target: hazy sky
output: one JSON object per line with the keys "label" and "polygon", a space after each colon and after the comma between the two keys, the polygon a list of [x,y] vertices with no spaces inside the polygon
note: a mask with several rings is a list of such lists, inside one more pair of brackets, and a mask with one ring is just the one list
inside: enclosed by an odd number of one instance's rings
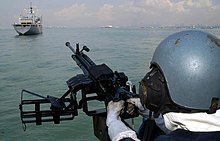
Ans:
{"label": "hazy sky", "polygon": [[24,8],[28,8],[31,1],[33,6],[38,6],[39,12],[43,17],[44,26],[66,26],[73,27],[96,26],[103,26],[107,25],[120,26],[135,26],[158,25],[190,25],[194,24],[213,25],[220,24],[220,0],[0,0],[1,4],[0,5],[0,28],[9,27],[16,21],[19,15]]}

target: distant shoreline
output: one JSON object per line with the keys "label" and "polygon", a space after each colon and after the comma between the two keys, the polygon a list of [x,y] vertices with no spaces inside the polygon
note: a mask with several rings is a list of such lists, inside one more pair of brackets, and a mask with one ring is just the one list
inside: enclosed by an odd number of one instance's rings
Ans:
{"label": "distant shoreline", "polygon": [[[152,25],[147,25],[145,26],[118,26],[104,27],[107,28],[135,28],[152,29],[159,29],[157,28],[162,29],[219,29],[220,27],[220,25],[174,25],[166,26],[154,25],[150,26]],[[92,26],[78,27],[62,26],[63,25],[59,26],[52,26],[48,25],[47,27],[45,24],[44,28],[50,29],[55,28],[105,28],[102,26]],[[0,27],[1,30],[8,29],[13,29],[9,26],[10,27],[2,27],[4,26]]]}

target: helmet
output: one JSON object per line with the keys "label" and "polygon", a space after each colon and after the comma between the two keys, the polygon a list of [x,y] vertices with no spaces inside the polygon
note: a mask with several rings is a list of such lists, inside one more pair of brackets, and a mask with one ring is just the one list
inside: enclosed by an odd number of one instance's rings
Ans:
{"label": "helmet", "polygon": [[151,66],[157,66],[163,74],[165,79],[168,90],[169,95],[172,101],[178,105],[188,108],[193,109],[208,109],[212,107],[218,108],[220,95],[220,40],[216,37],[208,33],[200,31],[192,30],[187,31],[183,31],[172,35],[163,40],[156,49],[151,62]]}

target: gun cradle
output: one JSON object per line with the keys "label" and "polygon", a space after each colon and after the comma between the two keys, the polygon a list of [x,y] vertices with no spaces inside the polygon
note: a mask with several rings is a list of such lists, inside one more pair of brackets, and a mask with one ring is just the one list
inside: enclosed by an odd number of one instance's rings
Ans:
{"label": "gun cradle", "polygon": [[[81,51],[79,51],[79,44],[76,45],[76,52],[70,45],[70,43],[65,43],[73,52],[72,58],[76,63],[82,70],[84,74],[78,74],[66,81],[67,85],[69,89],[59,98],[54,97],[50,96],[45,97],[27,90],[22,90],[21,95],[21,102],[19,106],[20,111],[20,115],[22,122],[26,128],[26,123],[36,123],[36,125],[40,125],[44,122],[48,122],[52,121],[56,124],[58,124],[63,120],[73,120],[78,114],[78,109],[82,109],[88,116],[92,116],[93,118],[94,133],[96,137],[103,141],[109,141],[108,135],[105,122],[107,113],[106,112],[106,107],[109,101],[114,100],[112,101],[126,100],[133,97],[139,97],[135,92],[135,87],[131,88],[125,83],[128,81],[128,77],[122,72],[112,71],[106,64],[96,65],[87,55],[83,53],[83,50],[90,51],[85,45]],[[105,107],[101,109],[89,110],[88,107],[88,102],[93,100],[104,102]],[[124,112],[120,115],[122,119],[127,119],[139,116],[138,115],[138,108],[134,107],[135,113],[131,114],[127,112],[126,107],[127,102],[126,101]],[[25,94],[33,95],[42,98],[40,99],[24,99],[23,96]],[[77,98],[77,94],[81,89],[81,98],[78,102]],[[69,96],[69,98],[66,97]]]}
{"label": "gun cradle", "polygon": [[[49,122],[53,121],[55,124],[59,124],[61,120],[73,120],[74,117],[78,115],[78,114],[77,110],[69,106],[67,107],[64,105],[68,104],[73,106],[72,101],[70,98],[66,98],[62,99],[62,102],[60,99],[50,96],[43,98],[44,97],[27,90],[22,90],[21,95],[21,103],[19,104],[20,114],[20,115],[22,122],[26,128],[26,123],[36,123],[36,125],[41,125],[43,121],[44,122]],[[42,97],[42,99],[31,99],[27,100],[26,98],[24,101],[23,96],[25,94],[29,94],[37,96]]]}

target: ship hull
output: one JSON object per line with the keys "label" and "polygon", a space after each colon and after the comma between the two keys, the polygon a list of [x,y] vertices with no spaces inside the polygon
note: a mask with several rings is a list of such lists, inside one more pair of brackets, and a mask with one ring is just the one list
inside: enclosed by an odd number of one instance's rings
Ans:
{"label": "ship hull", "polygon": [[42,25],[37,24],[35,25],[31,24],[33,25],[26,25],[18,24],[14,24],[13,26],[16,32],[20,35],[32,35],[41,34],[42,32]]}

